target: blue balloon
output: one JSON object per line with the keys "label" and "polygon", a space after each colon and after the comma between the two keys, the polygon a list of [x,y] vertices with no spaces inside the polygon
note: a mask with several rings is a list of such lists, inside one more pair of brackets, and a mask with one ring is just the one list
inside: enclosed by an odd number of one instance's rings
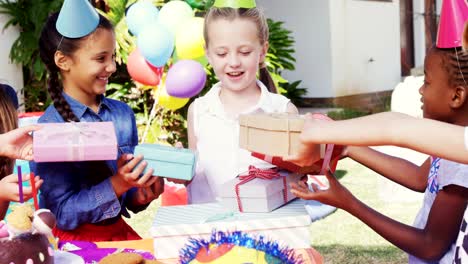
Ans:
{"label": "blue balloon", "polygon": [[153,24],[157,22],[158,18],[159,10],[149,1],[138,1],[130,6],[126,13],[126,19],[128,28],[133,35],[137,36],[143,28],[147,25]]}
{"label": "blue balloon", "polygon": [[168,60],[171,56],[174,49],[174,38],[171,32],[162,24],[158,23],[144,27],[140,33],[137,38],[137,46],[141,53],[148,63],[156,67],[161,67],[165,65]]}

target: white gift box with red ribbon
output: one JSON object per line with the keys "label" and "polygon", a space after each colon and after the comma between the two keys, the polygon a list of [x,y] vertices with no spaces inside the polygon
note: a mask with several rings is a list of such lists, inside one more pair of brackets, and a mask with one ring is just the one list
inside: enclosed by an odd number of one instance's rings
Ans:
{"label": "white gift box with red ribbon", "polygon": [[309,227],[311,223],[311,219],[304,207],[304,201],[297,199],[269,213],[242,213],[226,209],[221,203],[211,203],[176,206],[170,206],[160,207],[157,212],[152,226],[150,232],[154,242],[154,252],[157,259],[176,258],[179,256],[179,250],[185,246],[190,238],[200,239],[199,238],[209,239],[213,230],[225,231],[242,231],[254,235],[262,235],[271,240],[277,241],[280,245],[287,246],[291,248],[306,248],[310,247],[310,234]]}
{"label": "white gift box with red ribbon", "polygon": [[290,182],[298,182],[303,175],[284,171],[280,171],[275,168],[265,169],[260,169],[250,166],[249,172],[223,184],[221,194],[221,202],[227,209],[234,210],[241,212],[270,212],[297,197],[290,192],[289,186]]}

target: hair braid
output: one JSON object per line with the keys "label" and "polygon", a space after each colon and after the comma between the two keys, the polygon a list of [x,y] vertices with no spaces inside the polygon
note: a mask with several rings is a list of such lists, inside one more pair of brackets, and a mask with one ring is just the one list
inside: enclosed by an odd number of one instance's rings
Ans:
{"label": "hair braid", "polygon": [[50,95],[53,102],[54,106],[65,122],[69,122],[71,121],[76,122],[80,121],[73,112],[70,107],[70,106],[63,96],[62,93],[62,88],[61,88],[57,70],[49,70],[48,90]]}
{"label": "hair braid", "polygon": [[450,85],[457,86],[463,86],[468,88],[468,52],[464,52],[461,48],[454,48],[452,49],[439,49],[443,54],[443,65],[448,74],[448,80]]}

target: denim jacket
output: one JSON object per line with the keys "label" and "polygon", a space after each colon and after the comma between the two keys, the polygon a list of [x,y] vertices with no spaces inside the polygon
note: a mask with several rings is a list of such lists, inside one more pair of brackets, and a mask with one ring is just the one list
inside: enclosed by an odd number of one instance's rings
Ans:
{"label": "denim jacket", "polygon": [[[110,220],[118,218],[122,214],[129,217],[126,207],[135,212],[144,208],[127,205],[126,200],[136,189],[131,189],[119,199],[116,195],[109,178],[117,172],[117,160],[109,161],[59,162],[50,162],[40,163],[30,162],[31,169],[44,180],[41,190],[40,199],[40,207],[50,209],[57,217],[57,227],[63,230],[72,230],[83,224],[98,223],[104,220]],[[138,143],[138,137],[135,116],[129,106],[122,102],[106,98],[101,95],[101,102],[97,113],[63,92],[64,98],[70,105],[72,112],[83,122],[91,122],[112,121],[115,128],[119,152],[119,157],[124,153],[133,153],[135,147]],[[63,119],[54,106],[50,105],[40,119],[38,123],[63,123]]]}

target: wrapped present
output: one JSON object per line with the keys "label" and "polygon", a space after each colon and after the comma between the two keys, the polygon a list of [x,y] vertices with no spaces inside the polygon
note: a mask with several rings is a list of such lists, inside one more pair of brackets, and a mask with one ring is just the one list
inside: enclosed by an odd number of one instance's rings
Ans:
{"label": "wrapped present", "polygon": [[290,191],[289,182],[298,182],[303,175],[281,171],[275,168],[265,169],[261,169],[250,166],[248,173],[239,176],[223,184],[222,189],[221,203],[227,208],[231,210],[237,210],[240,212],[270,212],[293,199],[296,198]]}
{"label": "wrapped present", "polygon": [[154,243],[154,252],[157,259],[174,258],[178,257],[179,250],[187,243],[189,238],[199,239],[200,238],[209,239],[213,230],[226,231],[241,231],[252,234],[265,236],[291,248],[306,248],[310,247],[310,236],[309,227],[311,220],[304,207],[304,201],[297,199],[269,213],[241,213],[226,209],[221,203],[211,203],[176,206],[160,207],[157,212],[152,226],[150,230]]}
{"label": "wrapped present", "polygon": [[172,146],[166,146],[155,144],[141,144],[137,146],[136,145],[134,153],[135,155],[142,154],[145,161],[149,164],[146,166],[145,173],[150,167],[154,170],[153,174],[162,177],[186,180],[191,180],[195,171],[195,155],[193,151],[189,149],[170,147]]}
{"label": "wrapped present", "polygon": [[111,122],[72,122],[70,123],[43,123],[40,130],[34,132],[33,137],[33,150],[35,162],[57,162],[80,161],[103,160],[116,160],[118,153],[118,145],[113,123]]}
{"label": "wrapped present", "polygon": [[[239,141],[240,147],[248,150],[252,152],[262,153],[267,155],[285,157],[297,153],[300,145],[300,141],[299,136],[302,130],[304,123],[304,116],[288,114],[277,114],[258,113],[254,114],[239,115],[239,126],[240,124]],[[314,151],[311,155],[311,159],[318,160],[323,157],[324,149],[324,145],[317,144]]]}

